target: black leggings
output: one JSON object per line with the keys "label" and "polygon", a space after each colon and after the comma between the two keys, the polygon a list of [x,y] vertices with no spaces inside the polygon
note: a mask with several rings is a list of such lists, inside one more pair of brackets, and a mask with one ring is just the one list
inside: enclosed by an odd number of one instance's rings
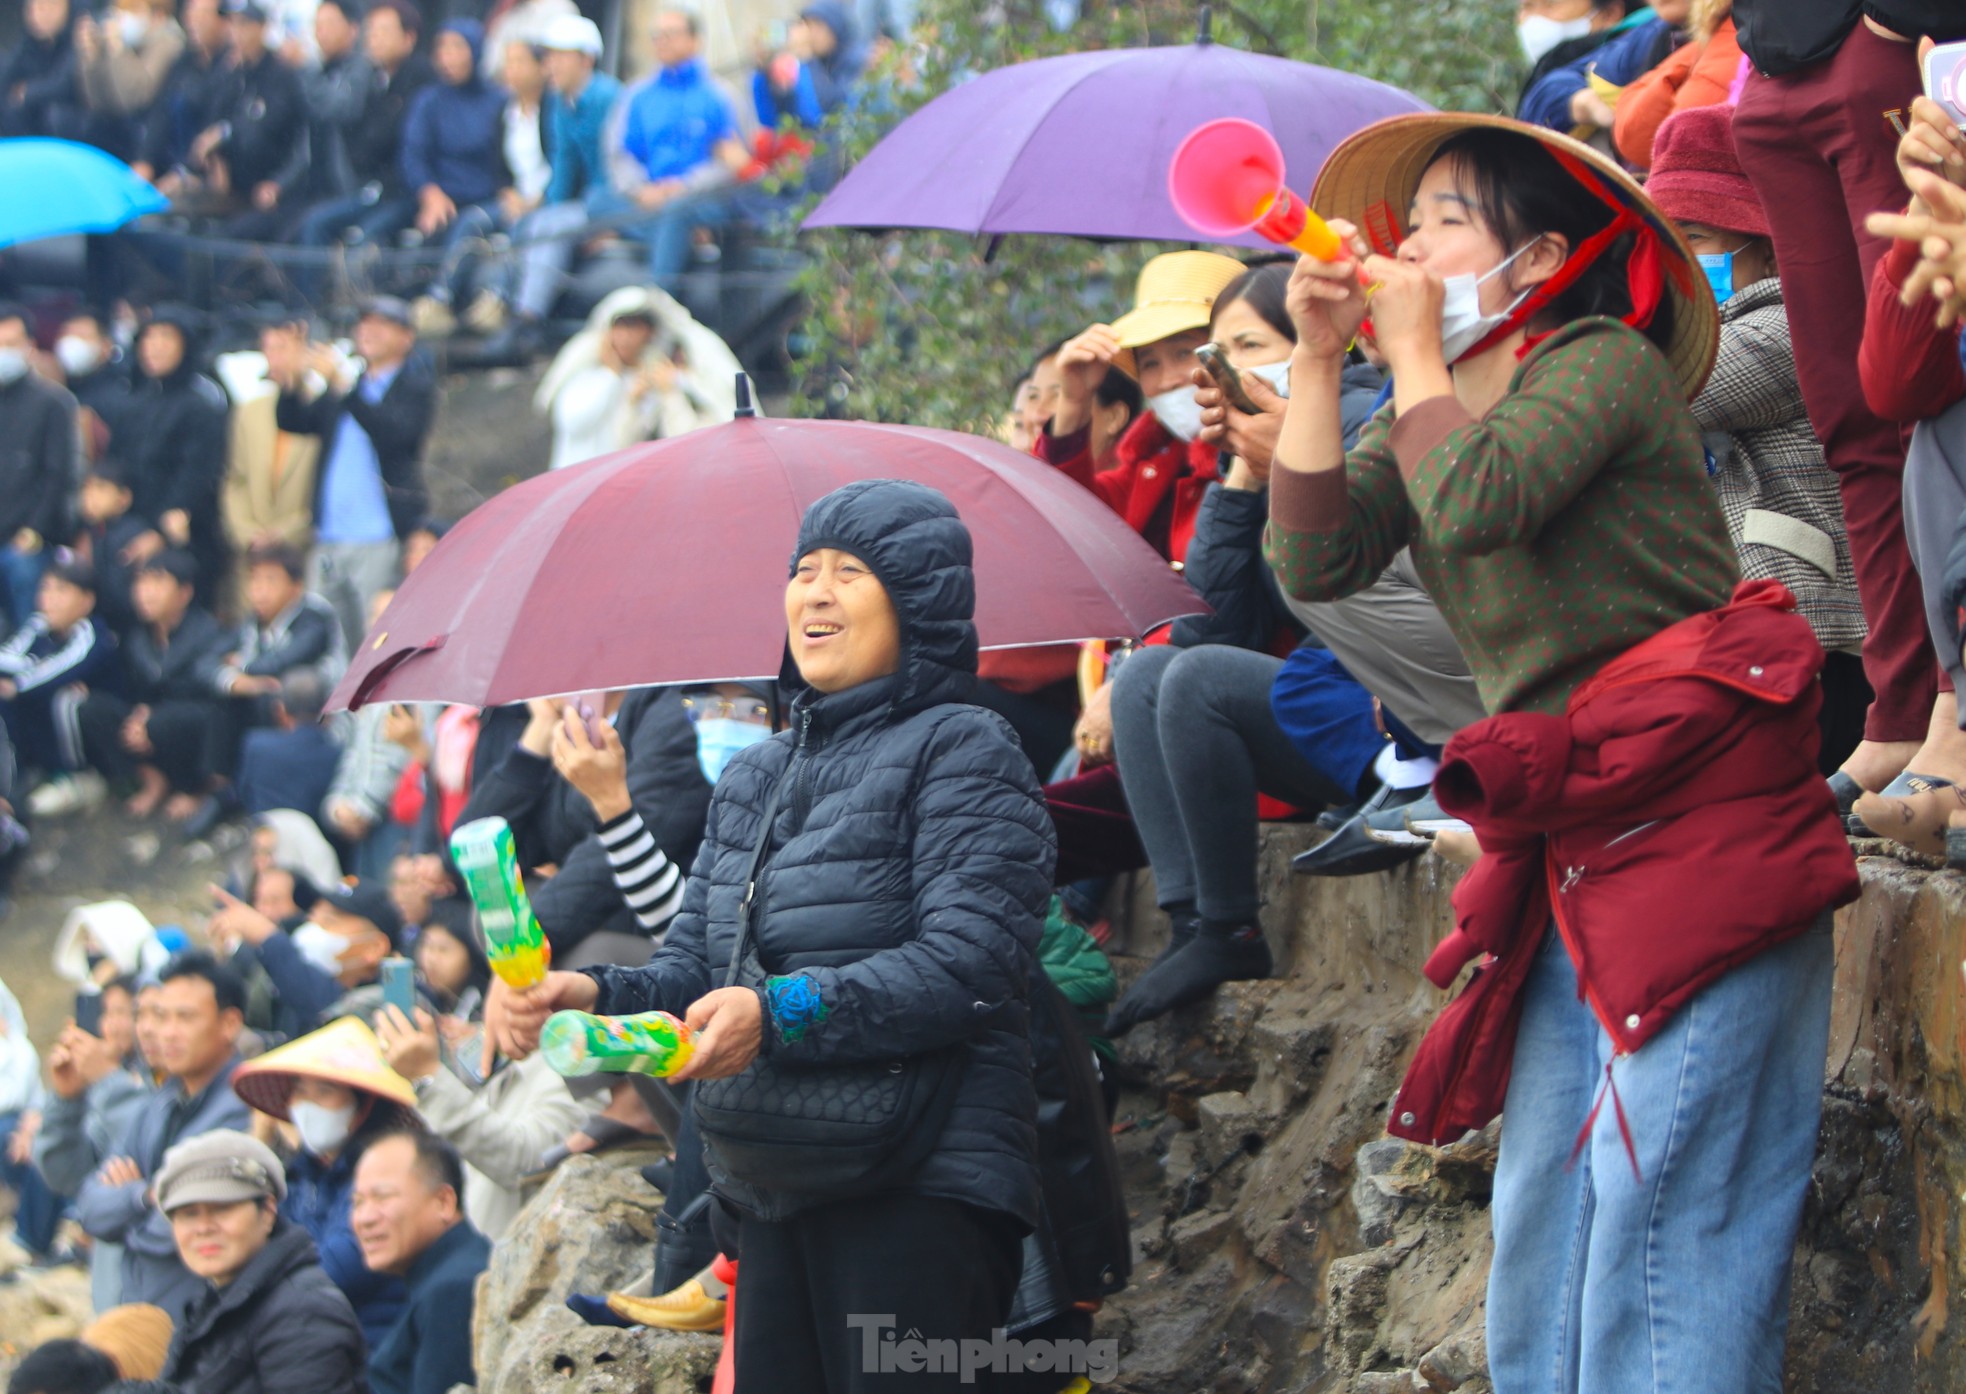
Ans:
{"label": "black leggings", "polygon": [[[736,1394],[972,1394],[997,1388],[987,1369],[964,1381],[959,1369],[906,1371],[893,1357],[907,1357],[914,1333],[927,1342],[986,1340],[1008,1317],[1021,1268],[1022,1239],[1009,1218],[950,1200],[912,1195],[888,1195],[824,1205],[781,1222],[742,1218],[735,1332]],[[890,1372],[879,1372],[886,1354]]]}

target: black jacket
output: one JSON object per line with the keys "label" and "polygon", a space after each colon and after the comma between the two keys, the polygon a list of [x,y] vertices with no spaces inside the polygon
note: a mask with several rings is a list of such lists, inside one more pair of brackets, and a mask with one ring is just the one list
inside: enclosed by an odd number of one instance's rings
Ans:
{"label": "black jacket", "polygon": [[51,543],[67,543],[73,530],[69,506],[78,470],[78,406],[70,393],[31,373],[0,389],[0,420],[6,427],[0,434],[0,539],[10,539],[23,527],[32,528]]}
{"label": "black jacket", "polygon": [[165,79],[158,97],[145,116],[138,157],[160,175],[183,164],[196,137],[216,120],[217,103],[226,74],[222,56],[208,57],[193,45],[187,44]]}
{"label": "black jacket", "polygon": [[[935,1149],[900,1189],[1000,1211],[1029,1228],[1037,1218],[1035,1110],[1026,992],[1056,864],[1055,836],[1034,773],[1007,722],[970,704],[976,661],[970,540],[944,497],[919,485],[871,480],[843,487],[809,509],[799,551],[837,546],[867,561],[895,604],[902,630],[899,672],[829,696],[804,689],[792,705],[792,728],[736,754],[716,788],[705,838],[665,946],[644,969],[594,968],[602,1012],[683,1011],[722,981],[738,933],[743,881],[774,784],[790,781],[771,832],[773,852],[760,880],[757,944],[766,1014],[763,1050],[782,1061],[819,1065],[892,1059],[949,1047],[965,1056],[950,1115]],[[756,1192],[722,1176],[712,1147],[707,1156],[720,1193],[755,1213],[780,1216],[800,1208],[799,1197]]]}
{"label": "black jacket", "polygon": [[313,1241],[298,1227],[281,1218],[266,1245],[225,1289],[209,1288],[187,1308],[162,1376],[187,1394],[368,1394],[365,1342],[351,1306],[320,1265]]}
{"label": "black jacket", "polygon": [[[459,824],[488,816],[504,817],[513,830],[522,867],[553,863],[560,869],[552,878],[527,884],[529,900],[556,954],[563,955],[595,931],[642,934],[613,876],[590,802],[555,772],[550,762],[511,743],[493,766],[477,773]],[[627,779],[633,808],[670,861],[681,867],[689,866],[702,839],[712,792],[698,765],[695,736],[676,689],[660,688],[630,692],[617,713],[616,725],[627,759]],[[494,727],[481,726],[480,746]]]}
{"label": "black jacket", "polygon": [[71,23],[51,40],[44,41],[24,32],[18,45],[0,66],[0,135],[78,138],[83,122],[82,101],[77,82]]}
{"label": "black jacket", "polygon": [[310,591],[266,626],[249,616],[234,633],[230,650],[231,661],[216,676],[215,689],[221,696],[229,693],[233,681],[240,676],[283,678],[301,669],[313,673],[327,688],[337,681],[345,664],[345,646],[338,616],[328,602]]}
{"label": "black jacket", "polygon": [[97,616],[123,641],[140,625],[133,607],[132,590],[134,571],[130,564],[123,560],[123,552],[136,538],[154,529],[148,521],[131,511],[103,525],[88,524],[81,530],[90,541],[90,553],[97,580]]}
{"label": "black jacket", "polygon": [[[1232,490],[1218,482],[1209,485],[1197,515],[1183,573],[1190,586],[1210,605],[1212,613],[1175,620],[1169,641],[1178,647],[1218,644],[1266,652],[1280,631],[1303,629],[1285,603],[1274,573],[1262,556],[1262,538],[1268,515],[1267,491]],[[1357,363],[1343,368],[1340,400],[1343,443],[1348,450],[1371,417],[1385,379],[1369,364]]]}
{"label": "black jacket", "polygon": [[400,142],[409,105],[416,94],[436,78],[425,57],[417,54],[408,59],[391,79],[376,75],[376,85],[369,99],[352,121],[341,128],[343,146],[356,187],[377,183],[386,194],[401,195],[410,192],[405,188],[399,165]]}
{"label": "black jacket", "polygon": [[133,703],[150,704],[174,700],[212,701],[214,676],[229,647],[229,636],[208,611],[194,604],[161,646],[151,625],[139,622],[125,638],[123,648],[127,696]]}
{"label": "black jacket", "polygon": [[381,81],[374,66],[357,50],[299,75],[306,122],[307,157],[283,192],[283,198],[304,194],[320,200],[345,197],[360,187],[350,163],[347,136],[350,129],[363,119],[370,105],[382,96]]}
{"label": "black jacket", "polygon": [[488,1266],[490,1250],[487,1240],[466,1221],[460,1221],[420,1255],[406,1274],[408,1304],[372,1355],[369,1373],[375,1394],[437,1394],[460,1384],[475,1384],[471,1319],[477,1278]]}
{"label": "black jacket", "polygon": [[364,399],[358,385],[342,396],[329,389],[311,401],[283,390],[277,401],[276,420],[279,430],[320,437],[323,451],[316,471],[315,515],[318,522],[336,433],[347,418],[366,431],[377,455],[388,510],[398,539],[404,537],[426,516],[428,497],[422,476],[419,456],[435,416],[436,377],[427,354],[416,349],[403,364],[380,398],[372,403]]}
{"label": "black jacket", "polygon": [[1957,0],[1736,0],[1733,11],[1739,45],[1762,73],[1773,76],[1791,72],[1832,56],[1858,22],[1866,15],[1893,32],[1914,39],[1930,36],[1942,43],[1966,38],[1966,7]]}
{"label": "black jacket", "polygon": [[156,522],[173,509],[185,510],[190,524],[192,551],[199,557],[202,574],[213,574],[214,559],[224,554],[220,528],[219,493],[227,462],[229,401],[217,383],[192,369],[190,351],[184,363],[162,380],[139,373],[114,425],[113,448],[129,467],[134,498],[131,511]]}
{"label": "black jacket", "polygon": [[293,182],[306,162],[304,111],[299,79],[270,49],[253,65],[236,64],[228,58],[216,88],[212,111],[213,119],[227,128],[216,153],[226,161],[235,194],[246,198],[259,183],[271,181],[284,186]]}

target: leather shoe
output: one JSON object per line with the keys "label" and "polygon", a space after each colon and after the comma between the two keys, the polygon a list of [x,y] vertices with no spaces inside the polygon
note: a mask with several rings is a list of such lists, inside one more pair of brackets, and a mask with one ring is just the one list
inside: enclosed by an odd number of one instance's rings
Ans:
{"label": "leather shoe", "polygon": [[1397,847],[1373,838],[1367,819],[1371,815],[1361,815],[1335,833],[1326,841],[1294,858],[1291,867],[1297,874],[1329,876],[1355,876],[1393,869],[1419,857],[1426,849],[1424,844]]}

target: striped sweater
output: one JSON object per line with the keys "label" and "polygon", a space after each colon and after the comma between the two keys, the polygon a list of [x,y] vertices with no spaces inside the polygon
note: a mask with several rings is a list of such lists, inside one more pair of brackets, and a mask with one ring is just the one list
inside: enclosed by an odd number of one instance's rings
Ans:
{"label": "striped sweater", "polygon": [[669,860],[633,808],[600,826],[599,833],[616,884],[641,928],[654,936],[664,930],[681,904],[684,877],[682,869]]}
{"label": "striped sweater", "polygon": [[1310,473],[1278,467],[1274,474],[1266,553],[1286,592],[1302,600],[1332,600],[1363,591],[1407,545],[1417,572],[1452,630],[1489,711],[1563,712],[1571,691],[1614,657],[1680,619],[1725,605],[1740,572],[1724,519],[1706,476],[1700,433],[1664,357],[1644,336],[1612,319],[1594,317],[1574,322],[1541,342],[1523,358],[1502,400],[1479,421],[1450,396],[1429,399],[1399,417],[1387,406],[1366,429],[1341,470]]}

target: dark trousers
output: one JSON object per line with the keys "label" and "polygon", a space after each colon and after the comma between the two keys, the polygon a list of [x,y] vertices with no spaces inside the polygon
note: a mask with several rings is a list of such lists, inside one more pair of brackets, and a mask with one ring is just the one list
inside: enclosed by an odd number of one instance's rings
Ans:
{"label": "dark trousers", "polygon": [[14,1191],[16,1198],[15,1228],[23,1245],[37,1258],[46,1256],[52,1247],[64,1208],[64,1201],[51,1190],[33,1165],[8,1161],[6,1151],[19,1124],[19,1114],[0,1115],[0,1184]]}
{"label": "dark trousers", "polygon": [[1260,903],[1257,881],[1258,791],[1299,806],[1343,803],[1352,797],[1384,741],[1373,731],[1371,696],[1338,669],[1331,706],[1344,709],[1353,720],[1321,728],[1316,751],[1307,753],[1285,732],[1272,709],[1271,692],[1285,661],[1263,653],[1216,645],[1184,649],[1154,645],[1131,654],[1114,681],[1112,704],[1115,751],[1135,827],[1152,863],[1161,906],[1192,902],[1203,917],[1225,925],[1254,922]]}
{"label": "dark trousers", "polygon": [[73,772],[81,767],[82,759],[76,727],[80,702],[72,688],[42,688],[0,702],[0,718],[13,745],[19,767],[48,776]]}
{"label": "dark trousers", "polygon": [[655,1254],[653,1292],[658,1295],[671,1291],[709,1265],[719,1250],[711,1231],[710,1181],[690,1099],[690,1087],[687,1083],[674,1087],[680,1106],[680,1126],[673,1140],[675,1155],[672,1182],[657,1220],[659,1236]]}
{"label": "dark trousers", "polygon": [[146,764],[159,770],[177,792],[206,793],[219,764],[214,754],[224,738],[224,718],[217,701],[165,701],[152,705],[147,725],[152,752],[140,758],[124,748],[121,728],[132,710],[132,704],[112,694],[92,693],[83,703],[78,716],[86,760],[112,783],[128,784],[136,779],[139,767]]}
{"label": "dark trousers", "polygon": [[1904,450],[1899,428],[1869,412],[1856,371],[1870,277],[1887,244],[1862,229],[1869,212],[1902,208],[1909,197],[1893,161],[1898,135],[1889,114],[1901,111],[1920,88],[1913,45],[1888,42],[1859,22],[1834,57],[1776,79],[1750,75],[1732,126],[1738,155],[1768,214],[1793,338],[1798,373],[1810,420],[1840,481],[1846,529],[1869,634],[1863,646],[1864,669],[1875,695],[1866,723],[1865,738],[1876,741],[1923,740],[1940,680],[1925,630],[1921,593],[1907,547],[1900,498]]}
{"label": "dark trousers", "polygon": [[785,1221],[742,1220],[735,1328],[736,1394],[968,1394],[997,1387],[986,1369],[965,1383],[959,1369],[879,1372],[881,1347],[906,1356],[912,1332],[928,1342],[988,1339],[1007,1320],[1021,1268],[1021,1238],[1009,1219],[946,1199],[907,1195],[889,1195],[825,1205]]}

